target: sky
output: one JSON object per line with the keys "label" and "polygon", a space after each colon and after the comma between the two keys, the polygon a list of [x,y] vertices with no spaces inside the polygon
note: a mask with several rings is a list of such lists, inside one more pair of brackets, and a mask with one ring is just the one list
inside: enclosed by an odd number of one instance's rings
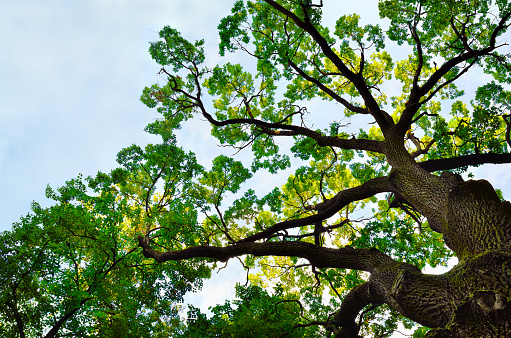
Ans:
{"label": "sky", "polygon": [[[144,106],[139,100],[143,88],[162,81],[157,74],[159,68],[147,52],[150,42],[158,39],[157,31],[166,25],[179,29],[188,40],[206,39],[207,63],[211,66],[222,61],[217,54],[218,37],[216,31],[219,20],[230,13],[232,1],[188,0],[85,0],[80,1],[58,0],[18,0],[0,2],[0,231],[9,229],[11,225],[29,212],[32,200],[45,205],[44,190],[48,184],[56,188],[80,173],[86,177],[100,171],[108,172],[117,166],[115,159],[118,151],[132,144],[145,145],[158,139],[142,131],[145,125],[158,117],[155,111]],[[206,283],[204,294],[188,296],[188,300],[204,308],[216,304],[233,295],[232,285],[237,281],[244,282],[245,274],[233,261],[228,273],[221,270],[212,281]],[[181,142],[184,147],[195,151],[200,162],[205,162],[220,150],[211,140],[207,123],[199,121],[185,128]],[[374,1],[324,1],[331,7],[327,12],[327,22],[335,23],[335,17],[343,13],[364,13],[362,21],[367,23],[379,21]],[[496,187],[502,189],[506,198],[511,200],[511,165],[487,166],[473,170],[477,178],[486,178]],[[466,79],[467,83],[476,83],[482,75],[477,73]],[[237,62],[243,58],[230,55],[228,61]],[[255,178],[264,183],[264,177]]]}

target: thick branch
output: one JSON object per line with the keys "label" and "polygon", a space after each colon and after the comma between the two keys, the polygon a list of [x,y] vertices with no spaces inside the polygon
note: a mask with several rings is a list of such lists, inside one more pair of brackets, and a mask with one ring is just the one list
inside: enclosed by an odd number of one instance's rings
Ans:
{"label": "thick branch", "polygon": [[318,45],[327,58],[331,60],[343,76],[353,83],[362,97],[368,109],[382,130],[384,131],[388,130],[393,121],[383,113],[378,104],[370,92],[366,82],[361,74],[352,72],[332,49],[327,41],[311,23],[302,20],[292,12],[273,0],[265,0],[265,2],[282,14],[290,19],[300,28],[307,32]]}
{"label": "thick branch", "polygon": [[505,139],[507,143],[510,150],[511,150],[511,139],[510,135],[511,131],[511,116],[509,113],[508,115],[504,115],[503,118],[506,124],[506,126]]}
{"label": "thick branch", "polygon": [[[326,136],[320,133],[301,126],[282,124],[284,123],[273,123],[255,119],[247,119],[245,118],[233,119],[222,121],[215,120],[206,110],[201,108],[203,116],[212,124],[218,127],[237,124],[249,124],[258,126],[265,129],[264,132],[271,135],[280,136],[301,135],[309,137],[315,140],[321,146],[327,146],[336,147],[344,149],[353,149],[370,151],[380,153],[384,153],[384,148],[382,142],[373,140],[359,139],[344,139],[334,136]],[[272,131],[268,128],[278,128],[291,131],[293,133],[288,133],[280,131]]]}
{"label": "thick branch", "polygon": [[[471,59],[487,54],[494,49],[488,47],[486,49],[478,51],[470,51],[451,59],[446,62],[436,71],[429,78],[421,87],[412,88],[405,109],[401,115],[400,119],[397,125],[397,129],[400,133],[404,133],[410,126],[414,115],[419,109],[421,105],[420,98],[424,96],[437,85],[440,80],[453,68],[459,64]],[[428,97],[429,100],[432,97]]]}
{"label": "thick branch", "polygon": [[16,324],[20,338],[24,338],[26,337],[25,332],[23,319],[17,308],[17,304],[15,302],[7,301],[6,304],[8,306],[12,309],[16,322]]}
{"label": "thick branch", "polygon": [[285,221],[276,224],[260,232],[250,236],[238,242],[238,243],[247,242],[252,242],[266,238],[280,231],[283,231],[291,228],[295,228],[313,224],[317,222],[322,221],[332,216],[348,204],[355,201],[362,200],[383,192],[393,192],[394,190],[387,177],[378,177],[368,181],[359,186],[341,191],[331,199],[315,206],[314,210],[322,210],[316,214],[304,218]]}
{"label": "thick branch", "polygon": [[359,327],[355,321],[357,316],[364,307],[370,304],[381,304],[384,299],[371,292],[369,281],[364,283],[356,286],[347,294],[343,301],[339,310],[335,315],[333,319],[333,324],[342,327],[339,334],[335,337],[358,337]]}
{"label": "thick branch", "polygon": [[454,169],[466,166],[472,166],[491,163],[496,164],[511,163],[511,154],[508,153],[504,154],[487,153],[485,154],[474,154],[463,156],[451,158],[446,158],[426,161],[417,163],[428,172],[432,172],[440,170],[447,170]]}
{"label": "thick branch", "polygon": [[419,100],[435,87],[444,76],[455,67],[460,64],[469,60],[483,56],[488,55],[497,48],[496,43],[496,38],[501,31],[507,27],[506,22],[511,16],[511,12],[505,15],[500,21],[498,25],[492,33],[489,46],[483,49],[477,50],[469,49],[464,53],[447,61],[437,70],[429,78],[420,88],[412,88],[409,99],[406,105],[407,107],[402,114],[398,126],[398,130],[404,133],[410,125],[414,115],[420,106]]}
{"label": "thick branch", "polygon": [[320,247],[311,243],[290,241],[276,242],[252,243],[239,243],[225,247],[203,246],[196,246],[181,250],[165,252],[159,252],[151,248],[150,241],[148,237],[139,236],[139,246],[142,247],[144,256],[148,258],[152,258],[161,263],[171,260],[183,260],[197,257],[206,258],[211,258],[220,261],[225,261],[235,257],[248,254],[256,256],[283,256],[300,257],[306,259],[313,265],[317,267],[325,267],[353,269],[370,272],[376,271],[380,267],[395,263],[394,260],[385,254],[375,249],[356,249],[349,247],[337,249]]}

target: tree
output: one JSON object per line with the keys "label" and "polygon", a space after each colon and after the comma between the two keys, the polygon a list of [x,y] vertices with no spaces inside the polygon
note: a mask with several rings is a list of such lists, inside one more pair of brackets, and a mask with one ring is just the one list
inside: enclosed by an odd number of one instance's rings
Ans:
{"label": "tree", "polygon": [[[225,337],[279,337],[284,332],[289,332],[289,337],[317,337],[314,330],[306,325],[293,330],[293,326],[297,324],[297,319],[303,316],[303,309],[300,303],[295,300],[299,295],[283,295],[283,288],[277,288],[275,295],[269,295],[262,287],[250,285],[246,286],[236,285],[236,295],[240,300],[227,301],[222,305],[218,305],[212,308],[213,315],[210,319],[198,309],[191,306],[188,312],[188,324],[182,332],[177,333],[175,337],[214,337],[218,336]],[[307,318],[302,318],[307,322]]]}
{"label": "tree", "polygon": [[[161,263],[196,258],[224,261],[244,255],[247,268],[259,266],[267,278],[284,269],[281,281],[289,292],[316,283],[319,290],[326,286],[343,301],[330,316],[314,322],[338,337],[354,337],[372,330],[363,317],[380,305],[430,329],[427,337],[510,336],[510,266],[511,206],[488,181],[465,179],[460,175],[470,167],[488,163],[511,163],[509,93],[504,86],[510,82],[509,54],[503,53],[503,35],[510,24],[511,6],[507,1],[379,1],[380,16],[391,22],[386,32],[377,24],[359,26],[359,15],[342,15],[332,29],[322,26],[323,1],[297,0],[235,1],[231,14],[219,22],[220,54],[242,51],[254,59],[255,72],[229,62],[209,69],[205,64],[204,41],[189,42],[176,30],[167,26],[159,32],[161,40],[151,44],[150,51],[167,83],[146,88],[141,100],[151,107],[157,107],[163,118],[148,125],[147,131],[171,140],[174,130],[196,115],[212,124],[212,133],[223,145],[252,150],[253,158],[250,170],[228,156],[216,157],[210,171],[204,171],[185,193],[206,218],[187,220],[201,238],[196,243],[182,247],[169,236],[183,226],[183,220],[156,215],[139,242],[145,256]],[[236,194],[257,169],[275,173],[297,163],[299,159],[305,161],[282,187],[259,199],[251,188],[242,195]],[[495,78],[488,83],[481,83],[470,103],[462,100],[464,92],[456,86],[465,74],[479,67]],[[305,107],[320,99],[329,102],[329,125],[323,129],[314,129],[316,115]],[[443,276],[420,273],[424,265],[444,263],[453,254],[460,262]],[[387,50],[385,39],[409,47],[411,54],[404,60],[394,61]],[[402,83],[401,95],[388,97],[382,89],[390,79]],[[354,133],[346,125],[359,117],[370,117],[372,123]],[[373,220],[357,221],[363,208],[373,210]],[[278,141],[289,138],[290,149],[282,150]],[[159,178],[154,170],[151,189]],[[226,206],[226,196],[234,201]]]}
{"label": "tree", "polygon": [[[50,336],[86,336],[211,335],[267,334],[266,323],[288,335],[352,337],[391,335],[400,321],[405,327],[420,324],[414,335],[432,337],[506,337],[511,335],[511,251],[511,206],[488,181],[463,178],[469,168],[487,163],[510,163],[511,132],[509,54],[503,53],[503,37],[511,21],[511,4],[504,0],[486,1],[380,0],[380,15],[390,23],[385,32],[378,24],[360,25],[358,15],[342,15],[331,30],[322,24],[323,1],[304,0],[235,1],[231,14],[219,22],[220,54],[243,52],[255,61],[252,69],[228,62],[208,68],[203,41],[189,42],[174,28],[164,27],[150,50],[166,83],[144,89],[142,101],[163,115],[145,130],[160,137],[162,142],[144,147],[133,145],[118,152],[119,168],[93,177],[73,179],[57,191],[47,190],[56,205],[45,209],[38,206],[11,231],[2,233],[1,308],[0,333],[10,336],[36,336],[49,327]],[[191,311],[198,319],[176,329],[171,325],[176,315],[173,303],[208,276],[211,267],[234,258],[257,273],[249,275],[251,286],[237,288],[239,301],[214,307],[211,320],[192,307]],[[177,131],[183,124],[198,123],[197,119],[207,119],[218,142],[244,153],[251,149],[251,165],[219,154],[206,169],[178,145]],[[250,182],[256,171],[277,174],[291,167],[297,168],[284,185],[259,198]],[[467,73],[480,68],[494,79],[480,84],[470,101],[458,85]],[[454,255],[459,263],[442,276],[421,273],[424,266],[444,264]],[[408,46],[409,57],[395,62],[389,52],[392,44]],[[385,92],[387,83],[401,83],[401,94],[389,96]],[[328,125],[317,116],[328,108]],[[263,290],[263,286],[272,286],[273,294]]]}
{"label": "tree", "polygon": [[0,336],[5,337],[116,337],[167,337],[179,324],[177,303],[181,301],[184,294],[199,287],[203,278],[209,275],[209,269],[201,263],[180,263],[164,266],[142,256],[137,244],[136,229],[129,226],[129,216],[138,217],[131,212],[129,195],[120,196],[116,190],[104,185],[113,183],[109,177],[100,173],[96,178],[87,178],[88,184],[94,194],[87,193],[81,178],[68,181],[66,185],[56,191],[48,187],[47,196],[56,202],[54,206],[45,208],[34,202],[30,214],[14,225],[12,230],[0,234],[0,254],[2,265],[0,272]]}

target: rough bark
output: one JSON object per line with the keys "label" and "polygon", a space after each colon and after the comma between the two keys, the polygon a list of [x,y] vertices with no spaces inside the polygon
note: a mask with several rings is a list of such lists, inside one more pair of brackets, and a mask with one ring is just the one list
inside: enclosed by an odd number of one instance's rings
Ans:
{"label": "rough bark", "polygon": [[460,176],[445,172],[438,176],[432,175],[409,159],[400,144],[389,144],[387,155],[394,168],[390,180],[395,190],[427,218],[431,228],[443,234],[446,245],[454,251],[460,262],[456,267],[446,274],[439,276],[426,275],[405,270],[395,277],[392,283],[383,286],[385,302],[390,306],[409,318],[428,327],[441,328],[430,333],[431,337],[508,337],[510,325],[509,308],[511,272],[511,203],[500,200],[490,183],[484,180],[472,180],[464,181]]}

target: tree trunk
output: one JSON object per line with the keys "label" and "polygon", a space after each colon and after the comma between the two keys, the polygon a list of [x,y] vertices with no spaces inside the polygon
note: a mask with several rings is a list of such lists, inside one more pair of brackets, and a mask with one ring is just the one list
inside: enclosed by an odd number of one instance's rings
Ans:
{"label": "tree trunk", "polygon": [[[500,200],[490,183],[484,180],[474,180],[463,181],[461,176],[446,172],[439,176],[432,175],[411,162],[397,156],[388,160],[395,165],[390,177],[391,183],[399,194],[414,208],[427,217],[431,229],[443,234],[446,245],[453,250],[459,260],[459,264],[450,271],[442,275],[426,275],[411,269],[394,269],[393,273],[387,272],[377,273],[372,276],[370,281],[382,296],[387,304],[407,317],[421,324],[435,329],[428,333],[428,337],[511,337],[511,203]],[[406,157],[401,151],[394,154]]]}

